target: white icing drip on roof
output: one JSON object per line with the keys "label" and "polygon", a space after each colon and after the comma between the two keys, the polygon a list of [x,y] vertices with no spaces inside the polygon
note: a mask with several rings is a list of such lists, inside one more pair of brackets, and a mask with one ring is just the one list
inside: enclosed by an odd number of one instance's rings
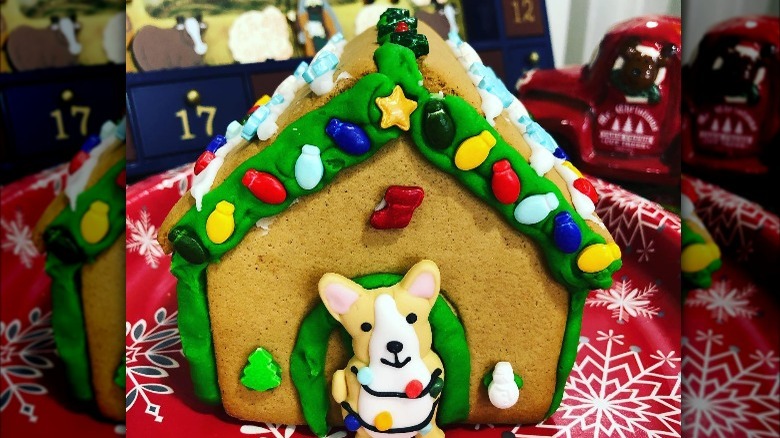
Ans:
{"label": "white icing drip on roof", "polygon": [[91,150],[88,157],[80,167],[74,173],[67,175],[66,185],[64,192],[69,201],[70,208],[75,211],[78,197],[84,190],[100,158],[118,139],[115,135],[116,127],[114,124],[114,131],[110,134],[107,133],[100,143]]}
{"label": "white icing drip on roof", "polygon": [[223,164],[226,156],[236,149],[241,142],[242,139],[239,135],[228,140],[226,144],[220,148],[215,153],[215,157],[199,174],[194,176],[190,193],[196,201],[196,209],[201,212],[202,206],[202,198],[210,191],[216,176],[219,170]]}

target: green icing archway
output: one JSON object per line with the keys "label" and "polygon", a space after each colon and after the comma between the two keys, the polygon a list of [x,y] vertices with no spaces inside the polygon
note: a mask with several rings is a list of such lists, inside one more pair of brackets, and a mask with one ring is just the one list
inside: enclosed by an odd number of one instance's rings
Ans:
{"label": "green icing archway", "polygon": [[[319,436],[325,436],[328,429],[326,418],[330,402],[330,394],[324,369],[329,337],[334,329],[340,328],[345,345],[352,355],[351,339],[344,329],[329,313],[321,301],[315,307],[302,322],[290,360],[290,372],[294,384],[298,392],[303,414],[312,431]],[[440,425],[449,424],[467,419],[469,411],[469,383],[471,368],[470,357],[464,329],[460,321],[443,297],[440,294],[429,315],[433,336],[433,349],[440,357],[444,366],[445,376],[437,418]],[[399,282],[404,276],[397,274],[373,274],[352,279],[366,289],[389,287]]]}

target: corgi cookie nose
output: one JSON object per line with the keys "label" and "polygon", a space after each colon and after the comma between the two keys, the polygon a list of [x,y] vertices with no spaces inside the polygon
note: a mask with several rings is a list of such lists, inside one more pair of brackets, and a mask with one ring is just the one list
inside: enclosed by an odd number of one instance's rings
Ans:
{"label": "corgi cookie nose", "polygon": [[397,341],[389,341],[386,346],[388,351],[395,354],[400,353],[403,349],[403,344]]}

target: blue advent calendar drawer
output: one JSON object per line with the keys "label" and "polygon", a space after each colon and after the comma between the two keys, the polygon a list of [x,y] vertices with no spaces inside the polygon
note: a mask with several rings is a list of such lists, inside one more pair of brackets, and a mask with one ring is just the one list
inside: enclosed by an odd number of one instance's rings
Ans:
{"label": "blue advent calendar drawer", "polygon": [[138,127],[134,141],[135,150],[146,159],[190,152],[193,161],[216,134],[224,134],[224,130],[230,122],[247,111],[251,102],[245,90],[246,85],[243,77],[226,77],[182,82],[173,82],[151,85],[140,85],[128,90],[128,99]]}

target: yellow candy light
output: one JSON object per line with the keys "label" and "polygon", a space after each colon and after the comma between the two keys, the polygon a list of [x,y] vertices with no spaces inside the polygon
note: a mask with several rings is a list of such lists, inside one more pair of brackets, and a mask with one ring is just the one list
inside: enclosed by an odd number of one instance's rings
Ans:
{"label": "yellow candy light", "polygon": [[264,105],[270,101],[271,99],[271,97],[269,95],[265,94],[256,101],[254,105],[260,106]]}
{"label": "yellow candy light", "polygon": [[565,161],[561,164],[563,165],[571,170],[576,174],[578,178],[582,178],[583,176],[581,172],[570,162],[569,161]]}
{"label": "yellow candy light", "polygon": [[588,273],[593,273],[601,271],[605,269],[613,262],[621,258],[621,252],[619,247],[613,242],[608,244],[594,244],[587,247],[581,252],[577,260],[578,268],[582,271]]}
{"label": "yellow candy light", "polygon": [[377,98],[375,100],[382,113],[382,117],[380,123],[381,128],[386,129],[392,126],[396,126],[405,131],[408,131],[410,127],[410,116],[417,107],[417,102],[406,98],[401,87],[396,85],[392,92],[389,96]]}
{"label": "yellow candy light", "polygon": [[710,243],[705,244],[691,244],[684,249],[681,254],[681,270],[687,273],[691,273],[700,271],[706,268],[714,261],[720,258],[720,251],[717,245]]}
{"label": "yellow candy light", "polygon": [[456,152],[454,160],[457,168],[461,170],[471,170],[482,164],[486,159],[490,151],[496,145],[496,139],[489,131],[485,130],[479,134],[471,137],[463,141]]}
{"label": "yellow candy light", "polygon": [[235,226],[233,215],[235,208],[233,204],[227,201],[220,201],[213,212],[209,216],[206,223],[206,229],[209,239],[216,244],[220,244],[226,241],[234,232]]}
{"label": "yellow candy light", "polygon": [[374,425],[378,431],[383,432],[392,428],[393,421],[392,416],[389,412],[385,411],[381,411],[375,418]]}
{"label": "yellow candy light", "polygon": [[109,208],[108,204],[100,200],[96,200],[90,205],[89,209],[82,218],[80,224],[80,229],[83,239],[88,243],[93,244],[99,242],[107,235],[109,228],[108,214]]}

